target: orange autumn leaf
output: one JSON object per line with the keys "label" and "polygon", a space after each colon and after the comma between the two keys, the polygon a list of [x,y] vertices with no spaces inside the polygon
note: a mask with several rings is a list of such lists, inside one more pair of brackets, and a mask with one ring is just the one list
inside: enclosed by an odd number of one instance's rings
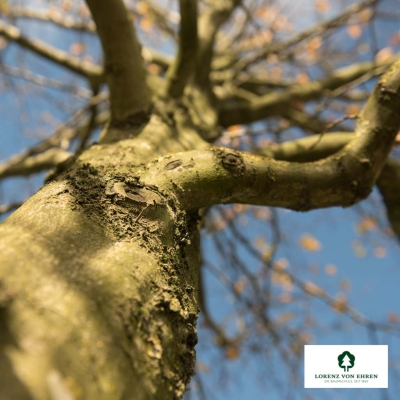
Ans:
{"label": "orange autumn leaf", "polygon": [[291,303],[293,300],[292,294],[285,292],[281,294],[280,293],[279,300],[280,302],[286,304]]}
{"label": "orange autumn leaf", "polygon": [[357,227],[357,231],[361,234],[363,234],[369,231],[375,230],[377,227],[377,222],[374,218],[370,217],[366,217],[358,223]]}
{"label": "orange autumn leaf", "polygon": [[139,1],[136,7],[137,12],[142,15],[143,15],[149,12],[149,7],[145,2],[141,1]]}
{"label": "orange autumn leaf", "polygon": [[62,2],[61,8],[65,11],[70,11],[72,7],[72,1],[70,0],[66,0]]}
{"label": "orange autumn leaf", "polygon": [[151,30],[153,24],[152,23],[149,18],[143,18],[140,22],[140,26],[143,31],[148,32]]}
{"label": "orange autumn leaf", "polygon": [[363,23],[365,23],[371,20],[372,16],[373,16],[374,12],[372,8],[367,8],[363,10],[358,14],[358,20]]}
{"label": "orange autumn leaf", "polygon": [[240,351],[238,347],[233,345],[230,345],[226,347],[225,353],[225,357],[229,360],[233,360],[238,358],[240,354]]}
{"label": "orange autumn leaf", "polygon": [[8,42],[5,38],[1,37],[0,38],[0,50],[2,50],[6,48],[8,44]]}
{"label": "orange autumn leaf", "polygon": [[247,284],[247,279],[243,277],[240,277],[235,283],[233,287],[234,290],[236,294],[241,294],[245,288]]}
{"label": "orange autumn leaf", "polygon": [[330,3],[326,0],[316,0],[315,4],[315,8],[318,12],[323,13],[325,13],[329,11],[330,7]]}
{"label": "orange autumn leaf", "polygon": [[359,24],[350,24],[349,26],[348,24],[347,31],[348,35],[353,39],[358,39],[362,34],[362,30]]}
{"label": "orange autumn leaf", "polygon": [[384,258],[386,255],[386,249],[382,246],[378,246],[374,248],[373,253],[376,258]]}
{"label": "orange autumn leaf", "polygon": [[227,130],[229,132],[234,132],[238,131],[242,129],[242,126],[240,125],[232,125],[228,127]]}
{"label": "orange autumn leaf", "polygon": [[90,10],[89,9],[86,5],[82,5],[79,9],[79,15],[82,17],[87,18],[91,16]]}
{"label": "orange autumn leaf", "polygon": [[327,264],[325,268],[325,272],[328,276],[332,276],[336,275],[337,271],[337,270],[336,266],[332,264]]}
{"label": "orange autumn leaf", "polygon": [[272,283],[278,286],[281,286],[284,290],[289,292],[293,290],[293,285],[292,278],[286,273],[274,271],[272,271],[271,275],[271,279]]}
{"label": "orange autumn leaf", "polygon": [[336,311],[340,313],[343,313],[347,311],[348,309],[347,299],[346,298],[344,294],[341,293],[336,296],[336,297],[331,303],[332,308]]}
{"label": "orange autumn leaf", "polygon": [[282,258],[277,260],[274,262],[274,269],[278,271],[282,271],[286,269],[289,263],[287,259],[286,258]]}
{"label": "orange autumn leaf", "polygon": [[299,241],[301,247],[307,251],[316,252],[320,250],[322,246],[321,245],[321,244],[316,238],[309,234],[306,234],[302,235]]}
{"label": "orange autumn leaf", "polygon": [[227,224],[225,220],[219,219],[215,221],[214,222],[214,229],[217,230],[222,230],[226,228]]}
{"label": "orange autumn leaf", "polygon": [[376,54],[375,59],[376,62],[382,62],[387,60],[391,57],[393,56],[393,51],[390,47],[386,47],[381,50]]}
{"label": "orange autumn leaf", "polygon": [[354,114],[358,114],[360,112],[361,108],[359,105],[355,104],[352,104],[346,107],[346,114],[350,115]]}
{"label": "orange autumn leaf", "polygon": [[158,75],[161,71],[161,69],[158,65],[154,63],[150,63],[147,67],[147,69],[150,73],[154,75]]}
{"label": "orange autumn leaf", "polygon": [[272,216],[272,213],[270,209],[265,207],[266,208],[258,208],[254,211],[254,215],[259,219],[264,220],[271,220]]}
{"label": "orange autumn leaf", "polygon": [[311,343],[314,339],[313,335],[309,333],[305,332],[301,332],[299,336],[300,336],[299,339],[304,343]]}
{"label": "orange autumn leaf", "polygon": [[266,14],[267,14],[268,11],[266,6],[261,6],[257,9],[256,13],[257,17],[262,17]]}
{"label": "orange autumn leaf", "polygon": [[262,18],[268,22],[269,24],[274,22],[278,16],[278,15],[280,11],[278,7],[271,5],[273,6],[263,6],[259,7],[256,13],[259,18]]}
{"label": "orange autumn leaf", "polygon": [[276,321],[279,324],[285,324],[291,321],[295,318],[295,315],[291,312],[283,312],[283,313],[279,315]]}
{"label": "orange autumn leaf", "polygon": [[310,52],[314,52],[320,48],[323,42],[321,37],[317,36],[310,40],[306,46],[306,49]]}
{"label": "orange autumn leaf", "polygon": [[394,47],[400,44],[400,31],[399,31],[390,36],[390,45]]}
{"label": "orange autumn leaf", "polygon": [[300,84],[303,84],[309,82],[309,78],[306,72],[301,72],[297,75],[296,80],[296,82]]}
{"label": "orange autumn leaf", "polygon": [[394,312],[390,312],[389,314],[388,312],[388,318],[389,322],[394,323],[398,323],[400,320],[399,316],[398,314]]}
{"label": "orange autumn leaf", "polygon": [[400,144],[400,131],[396,136],[395,140],[395,144],[397,145]]}
{"label": "orange autumn leaf", "polygon": [[86,47],[85,44],[81,43],[73,43],[70,47],[70,52],[74,55],[80,55],[84,52]]}
{"label": "orange autumn leaf", "polygon": [[249,208],[247,207],[249,206],[241,204],[237,203],[234,203],[232,207],[232,209],[233,209],[235,213],[240,213],[245,211]]}
{"label": "orange autumn leaf", "polygon": [[49,19],[56,19],[62,17],[61,11],[57,8],[52,6],[51,5],[47,11]]}

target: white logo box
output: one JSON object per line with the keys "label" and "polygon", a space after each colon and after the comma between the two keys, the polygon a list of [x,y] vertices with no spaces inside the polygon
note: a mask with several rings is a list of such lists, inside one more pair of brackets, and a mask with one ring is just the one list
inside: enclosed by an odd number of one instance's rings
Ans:
{"label": "white logo box", "polygon": [[388,345],[304,345],[304,388],[388,388]]}

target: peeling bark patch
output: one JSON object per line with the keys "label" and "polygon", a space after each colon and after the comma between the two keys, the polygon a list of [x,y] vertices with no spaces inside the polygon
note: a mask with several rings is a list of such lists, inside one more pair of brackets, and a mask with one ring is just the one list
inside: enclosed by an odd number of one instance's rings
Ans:
{"label": "peeling bark patch", "polygon": [[179,160],[174,160],[166,164],[164,168],[166,170],[172,170],[177,168],[182,165],[182,161],[178,159]]}

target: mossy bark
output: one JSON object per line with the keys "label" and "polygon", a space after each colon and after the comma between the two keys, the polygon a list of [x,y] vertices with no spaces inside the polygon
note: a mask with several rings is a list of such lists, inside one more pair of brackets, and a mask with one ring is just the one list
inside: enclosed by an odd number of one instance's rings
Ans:
{"label": "mossy bark", "polygon": [[173,192],[155,184],[150,187],[142,183],[140,178],[149,161],[166,153],[201,148],[205,145],[193,130],[168,126],[159,118],[154,116],[139,138],[108,145],[95,145],[81,155],[71,168],[43,188],[0,226],[0,323],[5,333],[0,336],[0,398],[8,399],[177,399],[182,398],[187,383],[194,372],[196,333],[199,255],[199,242],[196,212],[189,214],[182,210]]}

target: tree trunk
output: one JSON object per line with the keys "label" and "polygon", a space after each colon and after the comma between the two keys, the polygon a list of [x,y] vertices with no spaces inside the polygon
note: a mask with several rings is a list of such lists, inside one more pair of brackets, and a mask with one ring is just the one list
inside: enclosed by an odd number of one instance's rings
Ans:
{"label": "tree trunk", "polygon": [[182,398],[187,383],[194,372],[196,333],[199,255],[198,215],[183,212],[173,192],[156,185],[146,186],[139,180],[148,162],[168,153],[203,148],[207,144],[189,127],[169,125],[155,115],[138,138],[107,145],[95,144],[78,158],[71,167],[45,186],[0,226],[0,322],[2,334],[0,338],[0,399],[177,399]]}

